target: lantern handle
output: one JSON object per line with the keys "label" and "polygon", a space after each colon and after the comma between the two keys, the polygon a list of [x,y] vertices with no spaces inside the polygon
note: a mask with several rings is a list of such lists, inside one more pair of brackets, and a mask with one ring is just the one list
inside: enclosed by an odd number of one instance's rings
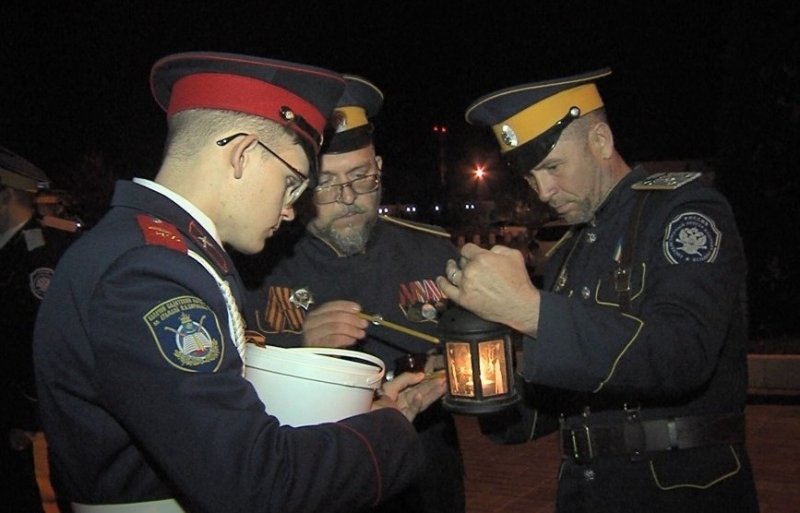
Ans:
{"label": "lantern handle", "polygon": [[396,331],[424,340],[433,344],[439,344],[439,339],[433,336],[406,327],[383,319],[380,314],[370,314],[363,312],[357,312],[358,316],[376,325],[380,325],[392,330]]}

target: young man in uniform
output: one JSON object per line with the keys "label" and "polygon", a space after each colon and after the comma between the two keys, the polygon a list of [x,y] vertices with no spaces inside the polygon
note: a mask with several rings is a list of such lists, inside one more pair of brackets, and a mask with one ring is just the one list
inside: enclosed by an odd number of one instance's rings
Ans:
{"label": "young man in uniform", "polygon": [[[751,470],[744,444],[744,411],[747,384],[744,310],[745,258],[731,209],[724,197],[689,173],[650,175],[642,166],[631,169],[618,152],[595,82],[611,70],[503,89],[478,99],[467,109],[467,121],[492,126],[504,158],[526,179],[533,190],[573,227],[544,267],[544,286],[539,290],[531,284],[520,253],[498,245],[488,251],[468,243],[437,280],[443,291],[455,302],[485,318],[505,324],[524,334],[522,372],[534,389],[530,399],[541,411],[505,415],[483,425],[493,437],[526,439],[541,433],[544,406],[561,419],[560,430],[564,457],[559,477],[557,508],[559,512],[590,511],[603,512],[754,511],[758,509]],[[503,424],[512,420],[528,421],[526,426]]]}
{"label": "young man in uniform", "polygon": [[[346,76],[347,87],[329,123],[329,135],[322,150],[319,183],[313,191],[308,217],[294,232],[287,232],[278,245],[283,249],[265,253],[266,261],[248,263],[248,268],[264,277],[253,280],[261,286],[249,294],[248,327],[257,329],[267,344],[289,347],[306,346],[347,347],[354,346],[383,359],[389,374],[399,374],[408,358],[418,354],[424,356],[436,348],[431,342],[377,325],[370,325],[359,313],[379,315],[386,320],[435,337],[438,316],[447,302],[434,281],[449,259],[458,255],[447,234],[435,227],[416,225],[378,215],[381,193],[380,186],[383,161],[374,148],[372,118],[382,106],[383,94],[374,84],[358,76]],[[413,488],[376,509],[377,511],[460,512],[464,510],[463,468],[453,419],[438,403],[416,418],[415,425],[425,448],[425,470]]]}
{"label": "young man in uniform", "polygon": [[216,53],[185,53],[164,57],[153,66],[150,85],[156,101],[168,114],[168,134],[164,159],[154,181],[139,179],[118,182],[109,213],[63,257],[38,319],[34,345],[37,379],[44,428],[48,438],[53,473],[78,513],[104,511],[304,512],[359,511],[405,489],[420,471],[420,446],[409,418],[443,393],[440,382],[398,394],[403,387],[423,379],[423,373],[387,387],[372,412],[335,423],[296,429],[282,426],[267,412],[243,374],[244,328],[239,311],[243,296],[242,284],[223,243],[245,253],[258,252],[283,221],[294,218],[293,203],[316,176],[316,158],[325,122],[345,84],[338,74],[315,67],[248,56]]}
{"label": "young man in uniform", "polygon": [[34,325],[39,306],[47,291],[58,260],[74,238],[75,224],[69,220],[47,217],[60,222],[46,223],[36,210],[37,197],[49,189],[49,180],[42,170],[8,149],[0,147],[0,286],[2,290],[0,301],[0,332],[4,338],[0,394],[1,423],[0,433],[0,502],[10,511],[42,512],[42,504],[35,473],[33,446],[33,437],[40,429],[36,407],[36,396],[32,350]]}

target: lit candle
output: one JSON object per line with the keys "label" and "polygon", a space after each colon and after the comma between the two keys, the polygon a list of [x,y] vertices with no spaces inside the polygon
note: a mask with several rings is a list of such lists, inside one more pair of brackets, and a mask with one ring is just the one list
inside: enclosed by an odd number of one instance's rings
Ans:
{"label": "lit candle", "polygon": [[472,366],[472,360],[469,343],[463,342],[447,342],[448,359],[450,363],[450,389],[452,395],[471,397],[475,396],[475,389],[473,381]]}
{"label": "lit candle", "polygon": [[502,370],[505,365],[505,357],[502,340],[491,340],[479,343],[481,388],[483,396],[487,397],[502,394],[506,392],[505,379]]}

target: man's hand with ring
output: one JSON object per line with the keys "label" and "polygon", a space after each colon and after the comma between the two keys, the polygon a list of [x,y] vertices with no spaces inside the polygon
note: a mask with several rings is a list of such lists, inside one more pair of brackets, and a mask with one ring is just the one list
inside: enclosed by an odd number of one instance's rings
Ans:
{"label": "man's hand with ring", "polygon": [[461,248],[459,262],[448,260],[445,269],[447,280],[443,275],[437,278],[436,283],[445,295],[457,304],[483,318],[504,324],[532,337],[537,336],[540,301],[540,293],[532,283],[522,255],[519,251],[501,245],[497,245],[488,250],[468,242]]}

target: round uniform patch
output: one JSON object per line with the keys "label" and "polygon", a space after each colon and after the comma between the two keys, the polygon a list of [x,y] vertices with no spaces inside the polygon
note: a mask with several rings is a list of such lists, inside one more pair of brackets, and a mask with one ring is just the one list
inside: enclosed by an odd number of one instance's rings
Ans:
{"label": "round uniform patch", "polygon": [[224,340],[217,317],[204,301],[195,296],[180,296],[161,303],[149,311],[143,318],[149,329],[160,352],[171,365],[188,372],[215,372],[220,366],[224,349]]}
{"label": "round uniform patch", "polygon": [[41,301],[43,299],[53,277],[54,272],[52,268],[41,267],[36,269],[29,274],[29,286],[32,294]]}
{"label": "round uniform patch", "polygon": [[664,254],[668,261],[675,264],[686,263],[714,262],[718,253],[722,234],[717,228],[713,220],[703,214],[696,212],[686,212],[679,215],[672,220],[665,231],[663,242],[663,248]]}

